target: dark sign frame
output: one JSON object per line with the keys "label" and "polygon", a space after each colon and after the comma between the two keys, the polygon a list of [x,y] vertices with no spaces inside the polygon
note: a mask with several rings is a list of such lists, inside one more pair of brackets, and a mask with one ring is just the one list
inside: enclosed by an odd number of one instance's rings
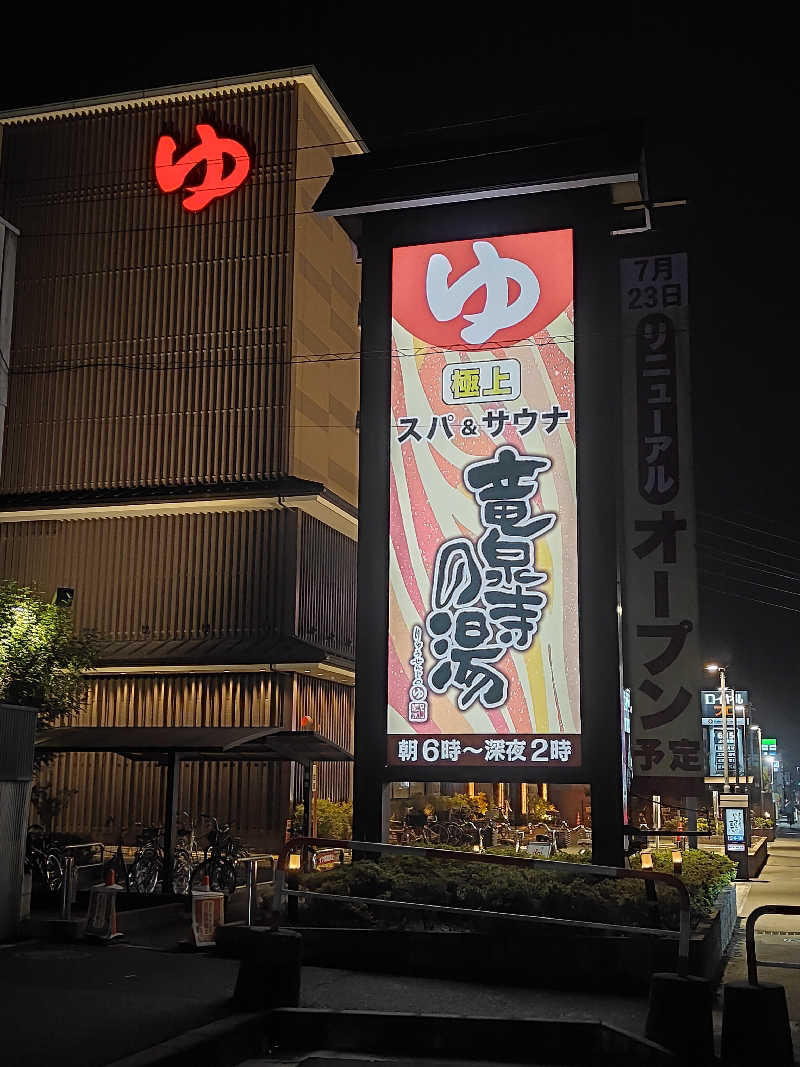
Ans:
{"label": "dark sign frame", "polygon": [[[621,490],[620,433],[620,334],[617,310],[618,247],[610,234],[612,226],[608,186],[578,190],[364,214],[360,250],[362,254],[360,468],[354,807],[355,838],[381,840],[388,824],[388,784],[397,781],[468,781],[589,783],[592,790],[593,840],[595,861],[619,864],[623,858],[620,736],[620,684],[617,603],[617,517]],[[574,230],[575,360],[581,715],[583,762],[580,768],[547,768],[537,775],[531,767],[390,767],[386,762],[389,552],[390,349],[392,253],[396,247],[567,228]]]}

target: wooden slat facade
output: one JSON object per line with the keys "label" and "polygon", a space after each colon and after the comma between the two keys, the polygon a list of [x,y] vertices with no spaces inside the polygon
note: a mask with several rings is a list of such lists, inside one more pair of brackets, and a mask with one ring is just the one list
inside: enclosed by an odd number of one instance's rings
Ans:
{"label": "wooden slat facade", "polygon": [[[272,725],[298,729],[301,716],[310,714],[318,731],[344,747],[352,750],[353,688],[302,675],[262,672],[248,674],[103,677],[93,680],[86,706],[73,723],[90,726],[138,725],[145,726],[233,726]],[[57,790],[76,789],[58,820],[58,830],[110,840],[108,817],[113,816],[113,827],[131,827],[131,840],[137,823],[158,824],[162,819],[166,771],[153,762],[133,762],[120,756],[102,753],[69,753],[54,757],[41,772],[40,781]],[[181,774],[180,810],[236,820],[237,831],[252,847],[274,849],[281,843],[293,803],[301,801],[301,775],[286,764],[245,764],[232,762],[184,763]],[[338,801],[350,799],[352,788],[352,764],[339,762],[318,765],[319,796]]]}
{"label": "wooden slat facade", "polygon": [[[0,212],[21,230],[7,434],[1,484],[3,492],[182,484],[262,478],[288,469],[288,418],[296,143],[297,88],[290,86],[123,108],[15,124],[3,129],[0,187]],[[210,122],[221,136],[232,136],[247,147],[253,163],[251,174],[235,194],[215,200],[197,215],[181,208],[182,194],[163,194],[153,179],[153,159],[158,136],[168,132],[183,146],[196,143],[195,123]]]}
{"label": "wooden slat facade", "polygon": [[277,657],[272,647],[281,638],[296,637],[331,654],[352,660],[355,640],[355,542],[319,521],[290,507],[264,510],[0,523],[0,574],[37,589],[49,601],[60,586],[74,589],[73,616],[76,629],[93,628],[104,642],[104,661],[134,665],[151,662],[156,655],[165,663],[210,662],[215,643],[226,662],[248,662],[261,655],[265,663]]}
{"label": "wooden slat facade", "polygon": [[[83,505],[97,492],[166,489],[174,501],[184,486],[206,485],[235,496],[237,484],[294,476],[321,481],[351,504],[356,500],[357,361],[351,356],[337,369],[329,359],[296,375],[293,360],[357,351],[359,268],[347,237],[331,222],[306,217],[336,154],[359,150],[331,125],[304,84],[206,90],[23,119],[3,125],[0,147],[0,214],[20,229],[8,412],[0,477],[4,506],[28,493],[80,493]],[[298,643],[352,662],[355,644],[355,542],[283,501],[276,508],[194,506],[172,512],[13,522],[0,525],[0,573],[52,596],[58,586],[75,588],[74,623],[101,633],[106,664],[148,669],[148,673],[96,677],[81,722],[98,725],[298,725],[305,713],[334,741],[352,748],[353,688],[301,673],[237,671],[237,665],[265,662]],[[151,764],[132,764],[118,756],[61,755],[42,773],[58,788],[78,788],[60,823],[63,829],[106,839],[106,817],[127,826],[160,819],[163,771]],[[291,766],[189,765],[183,771],[181,806],[237,820],[242,836],[257,847],[274,847],[281,841],[294,790]],[[182,146],[194,145],[199,121],[247,146],[253,170],[240,188],[194,215],[180,207],[184,193],[164,194],[154,182],[154,145],[167,132]],[[320,769],[320,795],[342,801],[351,795],[351,766],[334,764]],[[158,673],[158,668],[224,664],[225,673]]]}
{"label": "wooden slat facade", "polygon": [[156,642],[176,645],[172,659],[185,656],[188,644],[218,640],[267,643],[277,634],[294,632],[297,512],[288,510],[251,511],[8,523],[0,527],[0,574],[11,575],[26,585],[36,586],[48,600],[59,586],[74,588],[73,615],[75,627],[95,629],[108,645],[126,644],[129,664],[141,661],[136,644],[149,648]]}

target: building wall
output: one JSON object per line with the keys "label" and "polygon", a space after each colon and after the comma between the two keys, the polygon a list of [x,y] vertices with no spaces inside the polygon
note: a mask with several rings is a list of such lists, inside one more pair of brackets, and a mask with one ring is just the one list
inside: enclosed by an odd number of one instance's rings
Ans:
{"label": "building wall", "polygon": [[353,659],[355,654],[356,586],[355,582],[357,547],[356,542],[311,517],[301,513],[298,517],[298,584],[296,632],[299,637],[344,658]]}
{"label": "building wall", "polygon": [[[1,488],[5,492],[186,484],[260,478],[287,471],[289,377],[297,88],[291,85],[131,106],[17,123],[4,128],[0,166],[0,213],[20,229],[11,388]],[[220,134],[236,137],[251,152],[252,172],[240,188],[194,215],[181,207],[182,193],[163,194],[153,181],[154,149],[161,133],[171,133],[180,145],[194,144],[197,121],[211,122]]]}
{"label": "building wall", "polygon": [[[316,679],[267,671],[255,673],[203,674],[104,677],[93,679],[87,704],[73,724],[97,726],[235,726],[266,725],[291,728],[294,717],[310,713],[323,734],[351,748],[352,688]],[[113,842],[120,826],[130,828],[125,840],[133,843],[138,823],[155,826],[162,822],[166,780],[166,770],[151,762],[135,762],[111,753],[75,753],[58,755],[41,771],[40,781],[56,790],[75,790],[57,822],[58,830]],[[202,823],[201,814],[211,814],[221,820],[236,820],[236,833],[252,848],[276,849],[284,840],[286,818],[290,815],[290,764],[228,762],[187,762],[181,769],[180,811],[188,811]],[[350,763],[319,764],[319,796],[340,801],[349,797],[352,771]]]}
{"label": "building wall", "polygon": [[355,151],[354,142],[345,142],[322,114],[305,88],[298,90],[297,170],[293,286],[291,450],[291,471],[299,477],[320,481],[349,503],[357,505],[358,440],[356,422],[359,400],[359,362],[360,336],[358,314],[360,295],[360,266],[349,238],[335,220],[313,214],[313,206],[333,169],[333,157]]}
{"label": "building wall", "polygon": [[[181,486],[255,481],[292,474],[317,481],[353,504],[357,498],[356,438],[359,268],[348,239],[335,223],[310,214],[337,154],[361,150],[341,138],[303,84],[198,93],[10,123],[1,130],[0,213],[21,229],[7,424],[0,475],[0,492],[7,498],[29,493],[79,491],[89,505],[96,490],[170,487],[179,501]],[[351,749],[353,688],[302,674],[236,671],[236,664],[267,662],[295,639],[351,660],[355,641],[355,542],[290,507],[253,509],[203,506],[126,514],[122,503],[112,516],[0,524],[0,574],[36,588],[49,600],[59,585],[75,588],[74,625],[99,631],[107,665],[153,668],[153,674],[96,677],[80,722],[94,725],[296,724],[308,713],[323,733]],[[110,755],[60,755],[43,774],[58,788],[76,789],[60,828],[107,839],[106,817],[113,814],[116,826],[161,819],[163,770]],[[281,841],[291,799],[291,767],[210,763],[183,768],[181,807],[235,819],[248,843],[272,848]],[[182,193],[164,194],[153,181],[154,151],[160,134],[170,133],[181,147],[195,144],[198,121],[246,145],[253,167],[243,186],[194,215],[181,207]],[[351,791],[351,767],[336,764],[319,769],[320,795],[343,800]],[[226,663],[229,673],[156,674],[157,665],[190,666]]]}
{"label": "building wall", "polygon": [[0,524],[0,574],[37,589],[49,601],[59,586],[74,588],[73,615],[75,628],[95,630],[103,642],[104,661],[131,664],[159,661],[168,663],[272,661],[286,657],[273,649],[277,642],[296,636],[329,652],[353,658],[355,634],[355,543],[321,522],[294,509],[278,508],[270,510],[153,515]]}
{"label": "building wall", "polygon": [[[299,728],[302,717],[306,715],[311,717],[316,731],[348,751],[353,752],[354,687],[350,685],[341,685],[322,679],[298,674],[293,676],[292,702],[295,718],[295,728]],[[352,800],[353,762],[318,763],[318,797],[339,802]],[[299,803],[302,798],[301,769],[295,765],[292,800]]]}
{"label": "building wall", "polygon": [[98,633],[105,644],[105,656],[124,654],[128,663],[136,663],[162,646],[167,659],[182,661],[193,647],[224,639],[228,656],[234,655],[235,643],[269,642],[293,630],[295,600],[294,579],[298,513],[287,510],[256,511],[165,515],[12,523],[0,525],[0,573],[36,588],[49,600],[58,586],[74,587],[73,616],[76,629],[90,628]]}
{"label": "building wall", "polygon": [[[1,456],[6,416],[8,393],[8,380],[13,314],[18,233],[0,216],[0,454]],[[2,144],[2,131],[0,131],[0,147]]]}

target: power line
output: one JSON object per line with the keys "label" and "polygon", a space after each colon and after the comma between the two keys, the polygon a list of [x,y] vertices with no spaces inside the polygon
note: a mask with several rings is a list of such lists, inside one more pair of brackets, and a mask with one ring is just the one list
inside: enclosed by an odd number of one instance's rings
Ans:
{"label": "power line", "polygon": [[800,581],[800,575],[795,572],[786,571],[772,565],[760,561],[756,564],[746,561],[751,558],[727,552],[698,544],[697,551],[715,557],[721,562],[729,562],[733,566],[741,567],[762,573],[766,572],[793,581]]}
{"label": "power line", "polygon": [[[468,120],[442,125],[412,128],[394,136],[393,141],[414,137],[420,134],[432,133],[475,126],[488,126],[498,122],[512,119],[528,117],[536,112],[527,111],[510,113],[484,119]],[[363,141],[355,138],[350,138],[328,142],[322,142],[309,145],[298,145],[291,148],[269,149],[247,153],[249,159],[284,154],[290,157],[299,152],[356,145],[363,148]],[[29,184],[36,181],[59,181],[71,178],[74,172],[61,173],[15,179],[5,178],[3,185]],[[118,167],[99,170],[78,172],[81,177],[91,177],[119,173]],[[155,167],[152,162],[146,166],[121,168],[122,172],[134,173],[151,173]],[[22,120],[8,125],[0,118],[0,128],[11,129],[33,124],[31,115],[31,121]],[[216,99],[225,99],[225,97],[213,98],[209,99],[197,98],[198,104],[206,107]],[[109,113],[97,111],[89,113],[92,117]],[[430,162],[436,163],[444,161],[438,159]],[[152,109],[158,106],[164,106],[162,101]],[[562,140],[549,143],[564,143]],[[538,143],[536,147],[547,147]],[[226,124],[226,128],[231,129],[230,124]],[[232,158],[245,158],[234,155]],[[471,156],[455,158],[472,158]],[[366,155],[372,154],[367,150]]]}
{"label": "power line", "polygon": [[698,510],[697,514],[701,516],[714,519],[714,520],[762,534],[781,540],[800,545],[800,539],[789,537],[769,531],[760,528],[706,512]]}
{"label": "power line", "polygon": [[[580,138],[571,138],[488,149],[483,152],[473,152],[433,159],[390,164],[377,169],[376,173],[410,169],[416,166],[434,166],[440,163],[457,162],[466,159],[481,159],[487,156],[507,155],[513,152],[524,152],[532,147],[542,148],[557,144],[569,143]],[[275,158],[275,165],[291,165],[294,156],[302,152],[316,152],[321,148],[341,148],[353,145],[363,148],[364,142],[354,137],[339,141],[322,141],[316,144],[297,145],[290,147],[267,148],[249,153],[244,144],[245,155],[227,154],[234,159],[264,159]],[[517,111],[485,118],[474,118],[457,123],[449,123],[442,126],[420,126],[402,132],[401,138],[406,141],[422,133],[432,133],[475,126],[488,126],[514,118],[523,118],[535,113],[528,111]],[[155,168],[155,160],[144,166],[132,166],[94,171],[81,171],[81,177],[93,177],[120,173],[137,174],[152,174]],[[74,175],[67,172],[62,174],[47,174],[35,177],[15,178],[5,178],[3,184],[7,186],[20,185],[27,186],[33,181],[58,181],[67,180]],[[11,129],[26,125],[26,120],[9,125],[0,120],[0,130],[4,127]],[[197,101],[201,105],[207,107],[211,101],[202,99]],[[278,160],[282,155],[287,157],[286,163]],[[225,128],[230,129],[230,124],[224,124]],[[368,150],[364,155],[371,155]],[[193,145],[188,145],[190,151]]]}
{"label": "power line", "polygon": [[[486,150],[482,152],[474,152],[429,160],[389,165],[377,168],[372,173],[377,174],[387,173],[395,171],[407,171],[415,168],[435,166],[444,163],[459,162],[530,150],[530,145],[522,145],[510,149],[506,148]],[[301,178],[289,176],[277,175],[275,184],[286,183],[296,183],[309,180],[328,180],[332,175],[328,172],[324,174],[307,176]],[[132,193],[125,195],[124,200],[119,199],[115,202],[126,203],[148,200],[161,191],[152,186],[150,189],[140,193]],[[25,231],[26,236],[80,236],[80,233],[74,232],[64,234],[56,232],[34,231]],[[290,160],[285,163],[275,163],[275,170],[283,166],[293,170],[294,165]],[[113,233],[120,232],[141,232],[142,228],[135,228],[131,227],[121,231],[105,231]],[[314,214],[313,210],[291,211],[291,215]],[[224,194],[228,194],[233,191],[222,185],[216,187]],[[90,203],[92,199],[88,198],[77,201],[77,207]],[[110,195],[94,197],[106,202],[110,201]],[[151,227],[162,231],[171,227]],[[178,195],[183,190],[177,190],[175,194],[167,195]],[[270,180],[270,176],[264,174],[265,179]],[[243,220],[223,220],[230,222]],[[155,167],[153,163],[153,181]],[[95,231],[87,231],[93,235]],[[258,215],[250,218],[257,219]],[[143,177],[138,181],[145,181]],[[103,231],[96,231],[99,235]],[[81,177],[80,171],[77,177]],[[281,216],[285,213],[280,211]]]}
{"label": "power line", "polygon": [[742,540],[731,535],[719,533],[715,531],[704,529],[701,533],[743,545],[746,547],[797,561],[800,561],[800,556],[783,552],[769,548],[765,546],[755,544],[751,541]]}
{"label": "power line", "polygon": [[[139,372],[151,370],[162,372],[191,369],[254,366],[287,366],[291,364],[341,362],[357,361],[363,358],[418,359],[420,352],[399,350],[392,351],[386,347],[360,350],[342,350],[336,353],[315,353],[259,360],[233,360],[230,356],[222,361],[192,361],[180,363],[157,363],[153,360],[166,360],[169,354],[149,355],[131,355],[125,360],[111,357],[31,367],[10,365],[9,374],[23,376],[57,373],[67,373],[77,370],[114,368]],[[565,335],[548,335],[548,340],[537,341],[531,337],[508,341],[500,346],[479,351],[486,353],[518,347],[546,348],[550,344],[558,347],[566,343],[574,343],[574,339]],[[444,355],[447,350],[431,346],[425,355]],[[101,343],[109,345],[132,342],[126,339],[115,338]],[[255,347],[259,342],[242,342],[239,348]],[[16,349],[17,353],[34,347],[21,345]],[[254,328],[253,332],[269,330],[267,326]],[[153,339],[147,338],[139,343],[145,343]],[[64,351],[62,346],[50,346]],[[83,344],[95,344],[100,342],[92,341]],[[232,331],[217,331],[223,333]]]}
{"label": "power line", "polygon": [[796,592],[777,588],[755,580],[711,570],[703,567],[698,568],[699,573],[703,573],[726,578],[732,581],[755,585],[772,591],[781,595],[800,597],[800,592]]}
{"label": "power line", "polygon": [[786,605],[782,605],[748,596],[714,588],[701,583],[699,587],[705,591],[725,596],[732,597],[754,603],[794,613],[800,614],[800,609],[790,607]]}

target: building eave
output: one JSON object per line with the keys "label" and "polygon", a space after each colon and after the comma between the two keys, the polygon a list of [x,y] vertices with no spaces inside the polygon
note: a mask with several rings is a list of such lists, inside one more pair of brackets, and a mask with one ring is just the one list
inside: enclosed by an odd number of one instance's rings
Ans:
{"label": "building eave", "polygon": [[200,513],[257,511],[281,508],[295,508],[317,519],[353,540],[357,540],[358,510],[318,483],[295,478],[287,478],[229,485],[210,485],[167,487],[138,487],[101,491],[69,491],[0,496],[0,524],[45,521],[73,521],[91,519]]}
{"label": "building eave", "polygon": [[97,97],[13,109],[0,113],[0,126],[39,121],[50,120],[130,108],[139,105],[155,105],[185,99],[208,99],[239,91],[274,87],[288,82],[305,86],[334,127],[343,137],[341,144],[350,154],[360,154],[367,151],[364,141],[315,67],[308,65],[246,75],[240,75],[148,89],[140,89]]}

